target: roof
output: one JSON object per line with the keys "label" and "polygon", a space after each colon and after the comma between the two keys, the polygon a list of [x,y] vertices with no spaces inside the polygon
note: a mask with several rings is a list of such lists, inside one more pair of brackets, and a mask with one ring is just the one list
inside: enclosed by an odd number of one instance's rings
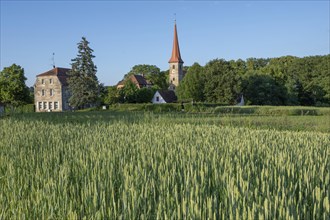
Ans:
{"label": "roof", "polygon": [[140,85],[148,85],[148,83],[146,79],[145,80],[144,76],[140,75],[132,75],[131,78],[131,80],[135,81]]}
{"label": "roof", "polygon": [[57,76],[62,85],[67,85],[67,76],[68,78],[67,72],[68,72],[72,69],[57,67],[53,69],[46,72],[42,73],[38,75],[37,76],[37,77],[46,76]]}
{"label": "roof", "polygon": [[174,38],[173,42],[172,55],[169,61],[169,63],[175,63],[179,62],[180,63],[184,63],[181,57],[179,45],[177,31],[176,23],[175,22],[174,31]]}
{"label": "roof", "polygon": [[158,92],[166,102],[167,103],[169,103],[177,101],[177,98],[174,91],[170,90],[158,90]]}
{"label": "roof", "polygon": [[117,86],[120,85],[124,85],[125,84],[125,80],[122,80],[118,82],[117,85]]}

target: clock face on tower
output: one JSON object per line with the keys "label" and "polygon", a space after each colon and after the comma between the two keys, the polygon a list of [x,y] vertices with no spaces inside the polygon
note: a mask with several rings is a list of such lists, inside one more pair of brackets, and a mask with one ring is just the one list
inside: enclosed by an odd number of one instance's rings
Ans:
{"label": "clock face on tower", "polygon": [[175,70],[173,68],[172,73],[175,73]]}

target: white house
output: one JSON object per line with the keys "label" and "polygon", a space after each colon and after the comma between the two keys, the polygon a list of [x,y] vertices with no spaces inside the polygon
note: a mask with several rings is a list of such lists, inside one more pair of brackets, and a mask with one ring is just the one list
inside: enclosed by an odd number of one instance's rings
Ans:
{"label": "white house", "polygon": [[167,103],[171,103],[177,101],[177,98],[174,91],[170,90],[159,90],[157,91],[156,91],[152,99],[152,103],[155,104]]}

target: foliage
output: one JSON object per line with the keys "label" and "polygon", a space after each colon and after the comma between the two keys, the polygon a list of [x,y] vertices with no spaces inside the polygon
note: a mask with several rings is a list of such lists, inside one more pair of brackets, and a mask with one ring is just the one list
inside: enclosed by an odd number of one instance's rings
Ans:
{"label": "foliage", "polygon": [[107,87],[107,92],[104,98],[104,103],[107,104],[111,104],[109,105],[114,104],[120,102],[120,95],[119,90],[115,87],[117,86],[111,86]]}
{"label": "foliage", "polygon": [[125,79],[132,75],[142,75],[155,86],[160,89],[164,89],[167,88],[168,84],[167,83],[168,81],[166,77],[167,77],[165,73],[160,71],[160,70],[157,66],[153,65],[141,64],[139,65],[137,65],[133,66],[129,73],[126,74],[124,78]]}
{"label": "foliage", "polygon": [[115,92],[113,88],[110,95],[113,97],[112,100],[111,104],[113,104],[117,102],[126,103],[150,103],[153,96],[156,90],[156,88],[143,88],[139,89],[132,81],[128,80],[126,80],[124,84],[124,87],[120,89]]}
{"label": "foliage", "polygon": [[17,106],[10,108],[5,108],[5,113],[8,115],[27,113],[34,113],[35,111],[35,105],[33,104],[26,104],[24,105]]}
{"label": "foliage", "polygon": [[[190,219],[327,219],[330,213],[329,198],[330,182],[329,165],[329,133],[309,132],[277,131],[273,129],[256,129],[228,126],[221,122],[232,118],[212,117],[202,115],[138,113],[87,113],[49,113],[31,114],[31,118],[20,116],[1,119],[0,159],[1,166],[0,173],[0,202],[1,218],[7,219]],[[13,138],[13,133],[18,134]]]}
{"label": "foliage", "polygon": [[101,105],[105,104],[105,100],[108,95],[108,86],[104,86],[103,82],[102,84],[101,82],[99,85],[99,100],[100,104],[103,104]]}
{"label": "foliage", "polygon": [[271,77],[267,75],[253,75],[249,77],[243,82],[243,84],[244,90],[243,88],[245,99],[247,100],[253,105],[284,105],[286,97],[285,96],[286,91],[284,86],[278,83]]}
{"label": "foliage", "polygon": [[98,100],[99,94],[99,85],[98,80],[96,75],[97,69],[92,59],[94,58],[93,51],[89,46],[89,43],[84,36],[78,44],[78,54],[76,58],[71,60],[72,62],[71,67],[72,65],[71,71],[67,74],[69,75],[68,82],[71,95],[70,100],[69,98],[70,105],[76,108],[81,108],[94,106]]}
{"label": "foliage", "polygon": [[241,90],[241,76],[235,73],[235,71],[230,64],[231,63],[221,59],[213,60],[206,64],[205,69],[205,81],[204,94],[207,102],[214,102],[228,104],[236,104],[240,94]]}
{"label": "foliage", "polygon": [[29,92],[29,88],[25,85],[26,78],[24,75],[24,70],[21,66],[14,64],[13,64],[9,67],[5,67],[0,73],[0,103],[8,104],[13,106],[17,106],[29,103],[33,102],[32,101]]}
{"label": "foliage", "polygon": [[183,79],[180,83],[176,90],[177,95],[180,100],[184,100],[191,99],[195,101],[203,101],[204,99],[204,95],[203,91],[204,85],[204,76],[203,67],[198,64],[199,63],[194,63],[188,70]]}

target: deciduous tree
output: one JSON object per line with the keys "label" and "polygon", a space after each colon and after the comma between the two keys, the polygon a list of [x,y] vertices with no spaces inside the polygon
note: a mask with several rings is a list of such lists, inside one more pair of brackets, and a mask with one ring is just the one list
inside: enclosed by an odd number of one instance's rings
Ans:
{"label": "deciduous tree", "polygon": [[194,63],[188,70],[185,76],[177,88],[176,92],[180,100],[189,99],[191,99],[195,101],[204,101],[204,90],[203,92],[204,86],[204,82],[205,78],[204,76],[203,67],[198,64],[199,63]]}
{"label": "deciduous tree", "polygon": [[16,106],[28,103],[32,101],[29,94],[29,88],[25,85],[26,78],[24,75],[24,70],[21,66],[14,64],[9,67],[5,67],[0,73],[0,102],[14,106]]}

